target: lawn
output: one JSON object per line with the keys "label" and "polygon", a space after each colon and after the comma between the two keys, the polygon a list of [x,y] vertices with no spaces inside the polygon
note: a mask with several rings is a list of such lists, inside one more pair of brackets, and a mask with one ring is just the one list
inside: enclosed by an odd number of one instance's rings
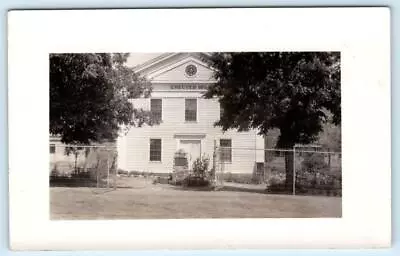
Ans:
{"label": "lawn", "polygon": [[76,188],[56,187],[50,188],[50,205],[51,219],[144,219],[173,218],[276,218],[295,217],[299,218],[322,217],[341,217],[341,197],[307,196],[275,195],[259,193],[236,191],[203,191],[183,190],[179,188],[161,184],[153,185],[149,182],[143,182],[127,188],[122,188],[104,193],[100,193],[93,188],[80,187]]}

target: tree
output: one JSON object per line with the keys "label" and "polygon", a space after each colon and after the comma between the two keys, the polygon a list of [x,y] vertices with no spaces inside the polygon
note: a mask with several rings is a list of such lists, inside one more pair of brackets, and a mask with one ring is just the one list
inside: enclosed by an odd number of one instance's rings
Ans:
{"label": "tree", "polygon": [[50,134],[60,136],[63,143],[86,144],[98,142],[114,141],[123,127],[140,126],[145,123],[152,124],[153,120],[149,112],[141,109],[135,109],[129,99],[143,96],[149,96],[151,92],[151,87],[149,82],[135,74],[132,69],[124,65],[129,55],[125,53],[108,54],[104,53],[92,53],[88,54],[50,54]]}
{"label": "tree", "polygon": [[340,152],[341,150],[341,127],[340,125],[336,125],[331,122],[326,122],[323,127],[323,131],[319,134],[318,144],[322,145],[323,147],[335,152]]}
{"label": "tree", "polygon": [[[210,66],[216,70],[214,75],[217,82],[209,87],[205,95],[206,98],[218,97],[224,111],[220,119],[215,125],[221,126],[223,130],[234,129],[244,131],[251,128],[258,129],[260,135],[266,136],[271,129],[279,129],[279,136],[277,142],[277,148],[292,149],[295,144],[308,144],[317,140],[318,136],[327,120],[327,112],[332,113],[332,122],[339,125],[341,121],[340,69],[340,52],[276,52],[240,53],[214,53],[209,61]],[[286,186],[289,190],[293,184],[293,164],[294,158],[293,153],[287,152],[285,156],[286,170]]]}

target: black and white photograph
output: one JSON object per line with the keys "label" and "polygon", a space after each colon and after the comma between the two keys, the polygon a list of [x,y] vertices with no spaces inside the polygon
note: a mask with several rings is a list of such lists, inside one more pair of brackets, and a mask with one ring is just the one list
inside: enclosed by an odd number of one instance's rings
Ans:
{"label": "black and white photograph", "polygon": [[387,248],[391,241],[391,125],[390,8],[366,8],[198,8],[87,10],[48,10],[10,11],[8,15],[8,49],[9,185],[10,247],[14,250],[117,250],[266,249]]}
{"label": "black and white photograph", "polygon": [[50,146],[50,202],[51,220],[90,219],[264,218],[296,218],[341,217],[342,176],[341,169],[341,115],[340,52],[179,52],[175,53],[108,53],[50,54]]}

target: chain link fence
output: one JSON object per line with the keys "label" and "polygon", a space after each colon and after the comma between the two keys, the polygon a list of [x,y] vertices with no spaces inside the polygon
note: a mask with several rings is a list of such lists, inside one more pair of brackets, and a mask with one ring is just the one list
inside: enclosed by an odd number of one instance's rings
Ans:
{"label": "chain link fence", "polygon": [[85,187],[107,189],[116,189],[117,181],[117,156],[118,156],[116,147],[111,145],[104,145],[86,146],[76,145],[50,144],[50,186]]}
{"label": "chain link fence", "polygon": [[342,196],[342,183],[341,152],[335,152],[316,146],[296,146],[291,149],[256,149],[252,148],[214,147],[214,155],[213,168],[215,171],[215,182],[217,186],[222,187],[234,184],[259,185],[266,189],[270,193],[281,193],[297,195],[315,195],[338,196]]}

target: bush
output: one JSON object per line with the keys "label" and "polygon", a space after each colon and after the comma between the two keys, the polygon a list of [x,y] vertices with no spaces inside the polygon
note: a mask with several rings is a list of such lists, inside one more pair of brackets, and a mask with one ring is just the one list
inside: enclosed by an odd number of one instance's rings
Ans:
{"label": "bush", "polygon": [[[211,185],[212,171],[208,171],[210,161],[208,155],[207,157],[204,153],[201,157],[196,159],[193,163],[192,167],[193,173],[189,173],[187,169],[184,168],[179,170],[179,173],[176,169],[171,177],[170,183],[177,185],[180,185],[196,187],[203,187]],[[177,174],[180,173],[179,178],[178,178]]]}
{"label": "bush", "polygon": [[130,172],[122,169],[118,169],[117,172],[118,175],[124,175],[129,176],[130,174]]}
{"label": "bush", "polygon": [[325,158],[323,154],[307,153],[304,157],[301,166],[301,170],[297,173],[296,178],[296,188],[299,187],[299,191],[305,190],[308,194],[310,192],[313,194],[333,196],[341,196],[341,170],[335,171],[330,171],[329,165],[325,162]]}
{"label": "bush", "polygon": [[201,177],[205,178],[207,176],[208,172],[209,165],[210,161],[209,157],[204,154],[200,157],[202,158],[197,158],[193,163],[192,169],[195,176]]}
{"label": "bush", "polygon": [[233,177],[232,173],[228,172],[224,178],[225,181],[228,182],[233,182],[234,181],[234,177]]}
{"label": "bush", "polygon": [[251,184],[255,181],[254,180],[253,174],[239,173],[231,173],[229,172],[224,174],[224,181],[229,182],[244,184]]}
{"label": "bush", "polygon": [[[296,172],[296,194],[318,195],[333,196],[341,196],[341,170],[330,171],[327,165],[322,157],[312,157],[308,156],[306,155],[302,164],[301,169]],[[268,192],[277,193],[292,193],[292,188],[285,188],[285,174],[283,171],[279,172],[276,170],[272,170],[270,175],[269,182],[267,189]]]}
{"label": "bush", "polygon": [[285,185],[285,183],[270,183],[270,185],[266,188],[267,192],[276,193],[283,193],[287,192]]}
{"label": "bush", "polygon": [[204,187],[210,185],[210,181],[207,178],[198,176],[196,175],[189,175],[183,180],[183,184],[184,186],[195,187]]}
{"label": "bush", "polygon": [[305,153],[304,158],[302,162],[302,170],[306,170],[308,171],[315,172],[319,170],[325,170],[329,167],[328,166],[325,161],[325,158],[323,154],[315,153]]}

